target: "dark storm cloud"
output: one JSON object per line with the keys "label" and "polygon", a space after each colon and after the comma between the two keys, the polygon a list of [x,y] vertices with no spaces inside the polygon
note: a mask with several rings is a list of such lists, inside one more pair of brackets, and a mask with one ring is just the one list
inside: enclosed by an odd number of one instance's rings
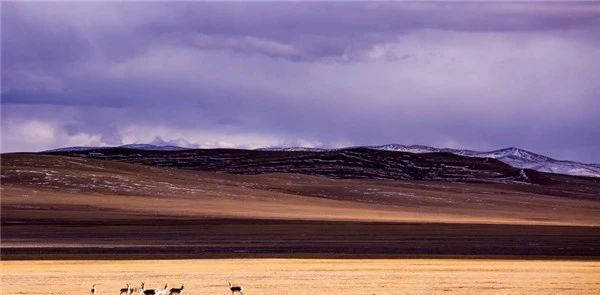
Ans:
{"label": "dark storm cloud", "polygon": [[177,140],[203,146],[255,147],[280,144],[318,146],[353,145],[398,142],[481,149],[520,146],[555,156],[590,161],[600,161],[599,49],[600,5],[593,2],[561,3],[301,3],[83,2],[6,2],[2,4],[2,147],[4,151],[37,149],[68,145],[107,144]]}

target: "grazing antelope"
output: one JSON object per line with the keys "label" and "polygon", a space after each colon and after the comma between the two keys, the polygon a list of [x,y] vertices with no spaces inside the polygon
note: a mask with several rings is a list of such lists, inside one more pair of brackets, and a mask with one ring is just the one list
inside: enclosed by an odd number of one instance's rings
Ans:
{"label": "grazing antelope", "polygon": [[125,288],[121,288],[120,291],[120,295],[124,294],[125,293],[127,295],[131,295],[132,291],[132,290],[129,283],[126,284],[127,287]]}
{"label": "grazing antelope", "polygon": [[166,294],[167,285],[166,283],[164,289],[142,289],[142,292],[139,294],[150,295],[157,295]]}
{"label": "grazing antelope", "polygon": [[91,291],[91,293],[92,295],[96,295],[97,293],[96,285],[98,284],[93,284]]}
{"label": "grazing antelope", "polygon": [[184,285],[182,284],[180,288],[171,288],[169,294],[169,295],[173,295],[177,294],[181,295],[183,293]]}
{"label": "grazing antelope", "polygon": [[140,295],[155,295],[156,291],[155,289],[147,289],[146,291],[145,286],[143,281],[141,284],[140,293]]}
{"label": "grazing antelope", "polygon": [[133,293],[140,294],[141,294],[143,289],[144,289],[144,282],[141,282],[141,287],[137,288],[139,287],[134,287],[131,289],[131,293],[129,294],[135,294]]}
{"label": "grazing antelope", "polygon": [[162,289],[157,289],[157,295],[166,295],[168,286],[168,284],[165,284],[164,288]]}
{"label": "grazing antelope", "polygon": [[241,293],[239,294],[243,295],[243,288],[240,286],[233,286],[228,280],[228,284],[231,291],[232,295],[236,292]]}

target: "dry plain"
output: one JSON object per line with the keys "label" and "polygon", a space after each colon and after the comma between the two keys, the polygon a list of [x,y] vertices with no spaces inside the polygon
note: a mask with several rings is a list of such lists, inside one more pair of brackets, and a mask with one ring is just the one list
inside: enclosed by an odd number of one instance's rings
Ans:
{"label": "dry plain", "polygon": [[346,294],[479,294],[483,295],[512,294],[560,295],[600,294],[600,282],[598,278],[600,261],[518,260],[451,259],[240,259],[203,259],[199,260],[125,260],[121,261],[107,260],[83,261],[79,260],[57,261],[2,261],[2,294],[62,294],[67,295],[88,294],[92,283],[98,283],[98,294],[117,294],[127,281],[137,285],[143,280],[151,288],[162,287],[165,283],[178,287],[184,282],[186,294],[210,294],[217,295],[228,294],[226,280],[241,284],[248,295],[257,294]]}

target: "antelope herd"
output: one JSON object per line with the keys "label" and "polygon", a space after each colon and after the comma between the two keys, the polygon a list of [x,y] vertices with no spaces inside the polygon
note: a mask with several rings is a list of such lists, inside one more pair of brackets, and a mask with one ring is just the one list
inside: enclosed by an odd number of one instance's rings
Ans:
{"label": "antelope herd", "polygon": [[[164,288],[146,289],[144,282],[141,282],[140,288],[132,287],[130,283],[126,283],[126,288],[121,288],[119,295],[174,295],[179,295],[183,294],[184,287],[183,283],[180,288],[174,288],[168,289],[168,284],[164,284]],[[227,282],[230,290],[232,294],[237,293],[243,295],[243,287],[236,285],[232,285],[228,280]],[[97,295],[97,284],[93,284],[91,291],[91,295]]]}

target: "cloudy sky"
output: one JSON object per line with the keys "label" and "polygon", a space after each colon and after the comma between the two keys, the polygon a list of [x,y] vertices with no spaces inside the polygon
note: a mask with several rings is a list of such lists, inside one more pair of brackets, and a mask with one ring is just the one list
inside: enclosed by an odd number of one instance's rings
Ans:
{"label": "cloudy sky", "polygon": [[114,145],[133,143],[171,143],[185,146],[250,148],[279,145],[326,147],[394,143],[489,150],[513,145],[558,158],[600,163],[600,3],[569,3],[291,3],[97,2],[91,3],[3,2],[1,9],[2,34],[1,39],[1,119],[2,151],[36,151],[63,146]]}

